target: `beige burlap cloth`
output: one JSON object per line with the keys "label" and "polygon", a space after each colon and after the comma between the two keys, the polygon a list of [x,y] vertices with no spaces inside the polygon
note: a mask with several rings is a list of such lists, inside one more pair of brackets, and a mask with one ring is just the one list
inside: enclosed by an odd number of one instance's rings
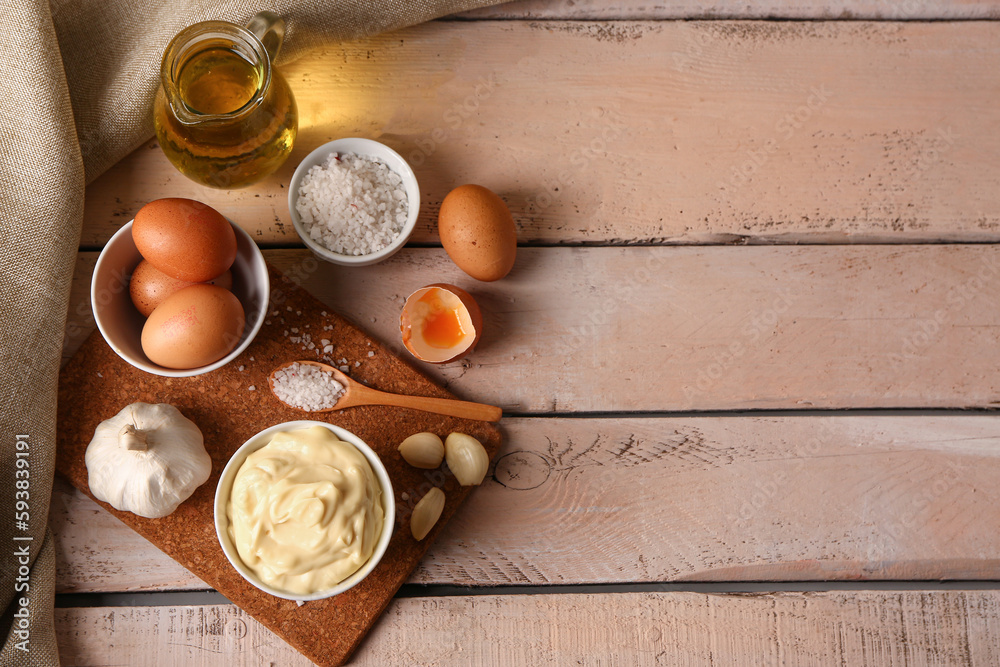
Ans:
{"label": "beige burlap cloth", "polygon": [[0,604],[0,628],[6,639],[0,654],[0,665],[57,665],[58,661],[53,618],[55,549],[46,525],[55,459],[56,389],[70,285],[80,236],[85,185],[152,135],[150,104],[158,83],[159,58],[170,39],[183,27],[202,20],[223,19],[244,25],[257,11],[270,10],[286,18],[289,25],[281,60],[289,60],[325,42],[352,39],[497,2],[493,0],[315,0],[272,2],[185,0],[0,0],[3,37],[0,41],[0,269],[0,379],[3,405],[0,421]]}

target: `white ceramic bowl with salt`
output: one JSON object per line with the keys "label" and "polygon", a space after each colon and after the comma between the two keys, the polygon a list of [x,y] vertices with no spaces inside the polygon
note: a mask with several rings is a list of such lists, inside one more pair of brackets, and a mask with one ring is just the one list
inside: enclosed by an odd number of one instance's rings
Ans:
{"label": "white ceramic bowl with salt", "polygon": [[[290,182],[288,190],[290,216],[296,231],[307,247],[320,258],[335,264],[350,266],[365,266],[375,264],[389,258],[404,246],[415,228],[420,206],[420,194],[416,176],[406,161],[395,151],[382,143],[364,138],[344,138],[329,142],[312,151],[297,167]],[[342,254],[334,251],[311,238],[297,210],[297,202],[302,181],[312,167],[323,165],[332,153],[350,154],[379,159],[401,178],[408,201],[408,214],[400,232],[392,242],[377,251],[360,255]]]}

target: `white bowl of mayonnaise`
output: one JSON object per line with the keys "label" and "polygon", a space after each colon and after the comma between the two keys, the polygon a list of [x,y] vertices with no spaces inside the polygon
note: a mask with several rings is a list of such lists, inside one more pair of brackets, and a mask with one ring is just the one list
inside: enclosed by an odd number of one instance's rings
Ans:
{"label": "white bowl of mayonnaise", "polygon": [[215,523],[218,539],[228,560],[244,578],[259,589],[277,597],[303,602],[331,597],[350,589],[366,577],[377,565],[388,547],[395,521],[394,495],[387,471],[375,452],[359,438],[343,428],[322,422],[303,420],[279,424],[259,432],[237,449],[222,472],[215,496]]}

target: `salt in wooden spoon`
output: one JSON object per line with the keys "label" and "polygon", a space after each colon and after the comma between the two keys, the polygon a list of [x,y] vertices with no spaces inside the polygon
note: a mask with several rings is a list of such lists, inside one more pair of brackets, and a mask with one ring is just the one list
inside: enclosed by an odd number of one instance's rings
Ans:
{"label": "salt in wooden spoon", "polygon": [[[324,363],[312,361],[293,361],[281,365],[274,369],[268,378],[269,386],[274,394],[274,374],[295,363],[314,366],[324,371],[332,373],[335,380],[344,386],[344,392],[339,398],[334,406],[316,411],[323,412],[339,411],[345,408],[366,405],[377,405],[403,407],[461,418],[492,422],[498,422],[502,416],[502,409],[495,406],[458,400],[394,394],[373,389],[351,378],[333,366]],[[276,398],[285,405],[294,409],[302,409],[284,402],[275,394]]]}

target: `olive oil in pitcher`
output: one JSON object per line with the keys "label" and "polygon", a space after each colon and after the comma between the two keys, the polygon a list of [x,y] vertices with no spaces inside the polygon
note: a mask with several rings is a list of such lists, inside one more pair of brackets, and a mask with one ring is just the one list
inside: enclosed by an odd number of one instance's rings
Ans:
{"label": "olive oil in pitcher", "polygon": [[227,114],[237,111],[253,99],[260,86],[261,72],[236,51],[225,48],[208,48],[195,54],[184,63],[178,81],[178,89],[182,101],[191,111],[201,114]]}
{"label": "olive oil in pitcher", "polygon": [[293,96],[284,78],[272,67],[265,43],[280,44],[281,35],[274,36],[276,16],[262,23],[259,15],[251,24],[263,25],[262,36],[234,25],[219,21],[196,24],[178,34],[165,51],[161,72],[162,83],[154,105],[154,124],[161,147],[172,163],[189,178],[210,187],[232,189],[252,184],[270,174],[283,163],[291,151],[297,131],[297,112]]}

